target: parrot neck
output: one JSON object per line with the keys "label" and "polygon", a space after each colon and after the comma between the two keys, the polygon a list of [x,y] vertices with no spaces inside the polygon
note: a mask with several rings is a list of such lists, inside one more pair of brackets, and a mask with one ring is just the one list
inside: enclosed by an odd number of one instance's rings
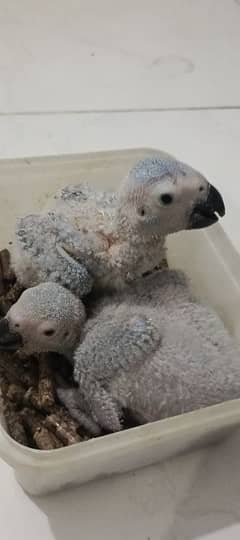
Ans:
{"label": "parrot neck", "polygon": [[163,231],[159,232],[158,228],[154,226],[150,228],[148,224],[145,228],[142,224],[131,223],[129,219],[123,212],[119,211],[116,216],[115,228],[117,235],[119,239],[125,241],[127,239],[129,244],[133,243],[136,247],[136,243],[142,244],[144,243],[148,244],[154,242],[163,242],[164,236]]}

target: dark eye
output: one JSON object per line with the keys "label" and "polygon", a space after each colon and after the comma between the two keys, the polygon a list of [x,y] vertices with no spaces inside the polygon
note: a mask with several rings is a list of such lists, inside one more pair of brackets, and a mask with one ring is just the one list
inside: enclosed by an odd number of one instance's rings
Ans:
{"label": "dark eye", "polygon": [[160,198],[161,202],[165,205],[169,205],[171,204],[173,200],[173,196],[170,194],[162,194]]}
{"label": "dark eye", "polygon": [[14,328],[19,328],[21,326],[17,323],[16,322],[14,326],[16,327]]}
{"label": "dark eye", "polygon": [[144,208],[140,208],[139,211],[139,215],[144,216],[145,216],[145,212]]}
{"label": "dark eye", "polygon": [[204,189],[204,187],[202,186],[200,186],[199,190],[201,193]]}
{"label": "dark eye", "polygon": [[44,333],[45,336],[50,336],[54,335],[55,331],[54,329],[47,329],[49,330],[45,330]]}
{"label": "dark eye", "polygon": [[67,330],[64,334],[64,338],[68,337],[69,333]]}

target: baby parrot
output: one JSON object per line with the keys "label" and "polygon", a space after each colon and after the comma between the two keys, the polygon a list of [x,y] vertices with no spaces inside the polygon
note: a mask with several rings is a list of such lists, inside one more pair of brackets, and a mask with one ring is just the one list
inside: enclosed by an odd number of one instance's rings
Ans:
{"label": "baby parrot", "polygon": [[137,278],[157,267],[165,256],[165,241],[167,235],[185,229],[195,229],[209,226],[218,221],[218,215],[223,216],[225,212],[224,203],[220,193],[198,172],[189,166],[171,158],[149,157],[137,163],[123,180],[116,194],[97,192],[85,185],[68,187],[57,194],[55,208],[37,215],[30,215],[18,220],[12,257],[14,269],[18,279],[26,289],[45,281],[52,281],[62,285],[81,297],[87,295],[92,288],[120,290]]}

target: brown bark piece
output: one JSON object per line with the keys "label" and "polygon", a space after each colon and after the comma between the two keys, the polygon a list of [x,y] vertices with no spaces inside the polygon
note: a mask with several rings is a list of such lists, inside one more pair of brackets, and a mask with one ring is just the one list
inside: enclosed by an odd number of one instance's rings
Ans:
{"label": "brown bark piece", "polygon": [[21,377],[22,371],[19,366],[15,366],[14,357],[14,356],[4,352],[1,352],[0,357],[0,375],[2,376],[6,376],[10,383],[17,383],[21,382]]}
{"label": "brown bark piece", "polygon": [[47,411],[51,410],[55,403],[55,399],[54,380],[52,371],[50,363],[50,355],[46,355],[42,354],[39,358],[39,379],[38,388],[39,402],[41,407]]}
{"label": "brown bark piece", "polygon": [[19,384],[11,383],[8,388],[6,395],[6,398],[11,401],[15,403],[17,405],[22,405],[25,392],[24,388],[23,386]]}
{"label": "brown bark piece", "polygon": [[40,404],[38,392],[36,388],[31,386],[31,387],[28,388],[24,395],[23,399],[23,403],[24,405],[29,407],[33,407],[38,410],[42,412],[41,404]]}
{"label": "brown bark piece", "polygon": [[37,381],[36,374],[36,370],[34,366],[34,359],[30,362],[24,361],[19,358],[17,354],[10,354],[6,352],[0,352],[0,374],[4,374],[8,379],[10,383],[19,383],[26,387],[32,386],[36,385]]}
{"label": "brown bark piece", "polygon": [[21,351],[19,351],[15,356],[15,365],[21,366],[21,378],[22,382],[26,387],[35,386],[37,385],[38,381],[38,364],[37,357],[32,356],[30,357],[23,357]]}
{"label": "brown bark piece", "polygon": [[0,373],[0,389],[2,398],[6,398],[9,387],[9,382],[7,378],[4,373]]}
{"label": "brown bark piece", "polygon": [[60,413],[52,414],[47,416],[45,422],[46,426],[55,433],[57,437],[61,440],[64,445],[71,445],[81,441],[81,437],[80,436],[75,429],[71,429],[70,423],[66,422],[61,415]]}
{"label": "brown bark piece", "polygon": [[21,414],[23,419],[23,423],[29,431],[37,447],[38,448],[44,450],[50,450],[62,447],[63,446],[62,442],[53,435],[44,424],[44,417],[35,411],[29,408],[24,408]]}
{"label": "brown bark piece", "polygon": [[6,423],[9,433],[14,440],[23,445],[28,446],[29,446],[29,442],[25,428],[23,422],[21,415],[18,411],[16,411],[7,403],[5,403],[4,410],[4,415]]}
{"label": "brown bark piece", "polygon": [[85,439],[85,435],[80,435],[79,432],[79,423],[75,419],[71,417],[69,413],[63,406],[59,407],[59,415],[61,419],[61,421],[66,423],[68,430],[73,434],[79,434],[80,438]]}
{"label": "brown bark piece", "polygon": [[38,449],[43,450],[51,450],[63,447],[64,446],[62,442],[52,433],[45,427],[41,424],[36,430],[33,435],[33,439]]}

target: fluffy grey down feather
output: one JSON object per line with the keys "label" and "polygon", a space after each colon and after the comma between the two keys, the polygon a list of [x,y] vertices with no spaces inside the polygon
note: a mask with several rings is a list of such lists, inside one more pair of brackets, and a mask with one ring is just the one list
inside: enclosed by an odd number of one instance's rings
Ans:
{"label": "fluffy grey down feather", "polygon": [[[56,284],[46,283],[25,291],[6,316],[10,330],[16,331],[16,323],[25,348],[28,353],[50,350],[65,354],[74,361],[74,377],[80,387],[72,389],[59,388],[59,397],[77,419],[96,436],[103,429],[107,431],[117,431],[121,429],[122,411],[127,408],[139,423],[150,422],[235,398],[240,398],[240,356],[238,347],[219,318],[209,307],[194,302],[187,280],[181,271],[164,270],[140,279],[121,293],[102,297],[93,307],[92,316],[85,322],[84,304],[71,293]],[[50,336],[45,335],[46,329],[52,331]]]}
{"label": "fluffy grey down feather", "polygon": [[[90,372],[95,379],[95,369],[100,370],[103,357],[105,364],[114,358],[115,370],[109,379],[109,373],[101,372],[101,386],[111,397],[111,403],[115,402],[119,423],[121,419],[118,412],[125,408],[129,409],[140,423],[150,422],[240,397],[240,354],[239,349],[219,318],[209,307],[201,305],[193,301],[188,284],[182,273],[173,271],[161,271],[140,280],[125,294],[119,295],[117,301],[103,299],[102,305],[97,307],[98,315],[85,325],[86,337],[75,353],[75,378],[80,384],[80,391],[82,391],[81,381],[86,382],[85,376]],[[150,350],[144,348],[140,356],[141,343],[135,350],[129,347],[129,334],[125,335],[123,320],[128,321],[135,309],[151,321],[155,328],[153,340],[148,343],[149,335],[146,328],[142,327],[141,342],[145,336]],[[91,379],[84,389],[84,396],[88,397],[88,388],[90,388],[88,407],[94,419],[102,428],[113,431],[122,426],[116,424],[104,409],[103,417],[101,411],[102,395],[97,391],[91,392]],[[122,328],[121,347],[110,348],[116,332],[121,334]],[[108,340],[103,339],[105,331],[103,320],[108,327]],[[136,342],[133,334],[130,343]]]}
{"label": "fluffy grey down feather", "polygon": [[[12,256],[13,266],[19,281],[27,288],[45,281],[54,281],[66,287],[81,297],[89,293],[93,285],[97,288],[111,288],[117,290],[159,265],[165,256],[165,243],[166,235],[185,229],[191,228],[191,219],[193,208],[197,205],[206,203],[209,193],[210,185],[202,175],[187,165],[173,159],[162,159],[158,157],[152,157],[139,162],[129,173],[123,181],[117,194],[96,191],[86,185],[70,186],[60,191],[55,197],[54,208],[37,215],[26,216],[18,220]],[[165,204],[161,198],[167,194],[171,201]]]}

